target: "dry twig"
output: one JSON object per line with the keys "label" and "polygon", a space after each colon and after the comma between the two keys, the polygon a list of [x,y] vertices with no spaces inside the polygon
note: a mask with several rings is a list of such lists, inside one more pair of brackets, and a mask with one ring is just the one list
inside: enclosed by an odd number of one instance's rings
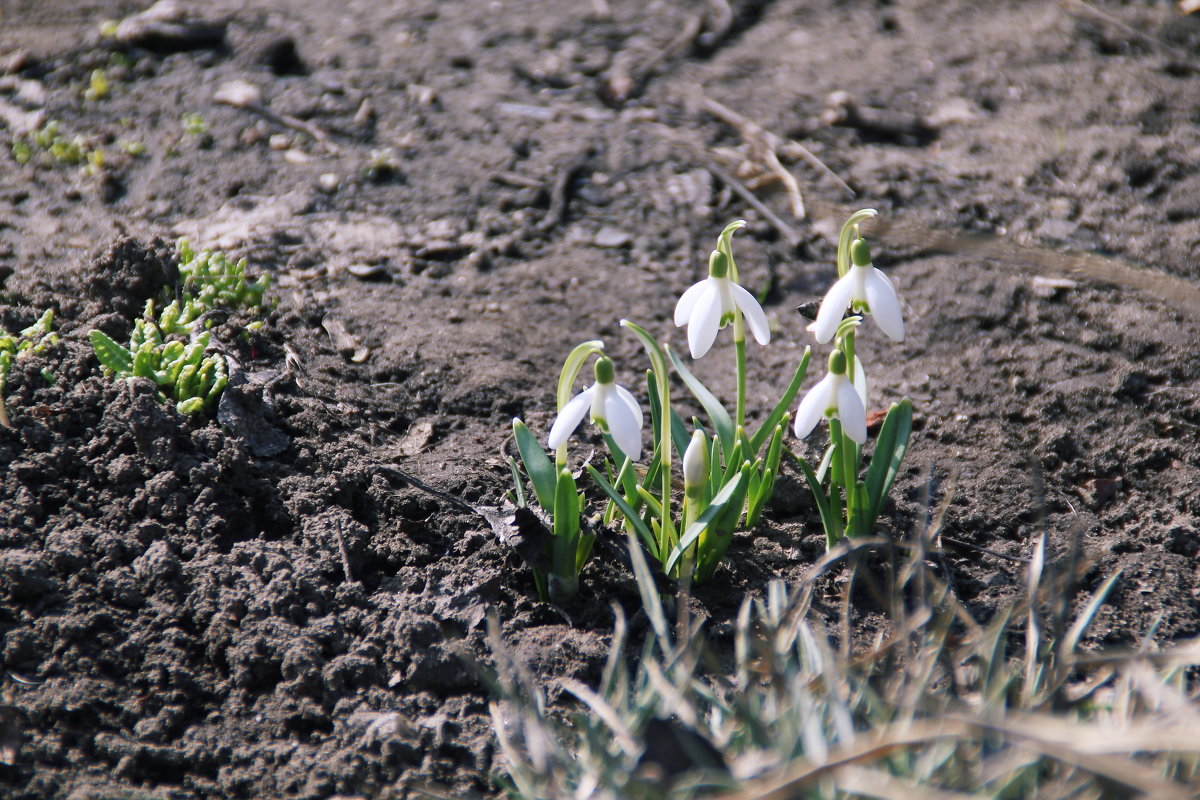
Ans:
{"label": "dry twig", "polygon": [[699,87],[693,87],[692,93],[705,111],[737,129],[749,150],[750,159],[758,163],[783,185],[791,203],[793,216],[797,219],[804,219],[806,215],[805,205],[797,181],[780,161],[780,156],[794,160],[802,160],[832,180],[852,199],[857,194],[831,169],[808,149],[798,142],[778,135],[764,128],[759,124],[705,95]]}

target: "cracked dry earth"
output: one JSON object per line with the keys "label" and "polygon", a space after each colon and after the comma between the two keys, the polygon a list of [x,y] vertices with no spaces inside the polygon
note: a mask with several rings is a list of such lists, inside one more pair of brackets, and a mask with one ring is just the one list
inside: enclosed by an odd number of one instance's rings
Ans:
{"label": "cracked dry earth", "polygon": [[[983,618],[1022,591],[1023,563],[1043,531],[1057,560],[1077,538],[1090,558],[1081,597],[1116,569],[1123,572],[1092,633],[1096,644],[1200,634],[1198,565],[1200,233],[1200,22],[1167,2],[720,0],[701,2],[411,0],[407,2],[179,2],[175,25],[100,36],[101,23],[145,11],[148,3],[107,0],[8,0],[0,4],[0,324],[15,331],[54,307],[62,344],[15,366],[6,393],[14,428],[0,430],[0,636],[4,696],[0,725],[0,796],[16,798],[310,798],[401,795],[417,784],[491,794],[498,769],[485,689],[460,654],[486,660],[485,619],[495,613],[506,641],[542,677],[595,681],[606,652],[613,600],[632,616],[639,605],[620,538],[601,539],[578,598],[560,609],[538,601],[523,559],[463,504],[498,507],[506,490],[511,417],[547,431],[560,361],[579,340],[603,338],[627,384],[645,368],[637,344],[616,325],[625,316],[679,346],[669,315],[678,294],[701,275],[715,236],[731,218],[750,221],[735,243],[745,283],[764,294],[775,340],[751,351],[750,403],[768,406],[809,341],[795,307],[819,296],[832,279],[833,239],[848,210],[869,205],[882,213],[867,235],[904,299],[910,337],[896,345],[868,329],[860,344],[878,406],[911,396],[918,427],[883,528],[908,538],[947,494],[945,570],[960,598]],[[106,382],[86,340],[93,328],[119,337],[161,283],[178,236],[248,258],[253,272],[271,274],[278,304],[259,333],[222,339],[246,375],[237,419],[181,418],[145,385]],[[717,632],[770,577],[797,580],[824,550],[817,517],[789,473],[761,527],[737,535],[726,564],[692,602]],[[106,158],[97,171],[38,155],[20,164],[8,146],[51,120]],[[723,396],[733,392],[726,344],[694,366]],[[249,106],[221,101],[236,80],[261,93]],[[84,97],[96,68],[110,81],[103,98]],[[187,133],[183,114],[198,114],[208,131]],[[851,610],[866,625],[876,612],[865,599]]]}

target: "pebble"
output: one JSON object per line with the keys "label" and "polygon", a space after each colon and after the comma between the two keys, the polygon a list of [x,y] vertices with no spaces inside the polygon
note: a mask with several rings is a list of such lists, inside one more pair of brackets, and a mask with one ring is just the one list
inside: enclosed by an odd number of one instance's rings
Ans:
{"label": "pebble", "polygon": [[318,180],[318,186],[322,192],[331,193],[336,192],[340,184],[340,179],[338,175],[334,173],[323,173]]}
{"label": "pebble", "polygon": [[606,248],[617,248],[625,246],[631,241],[632,237],[628,232],[614,227],[606,226],[598,231],[593,238],[593,244],[599,247]]}

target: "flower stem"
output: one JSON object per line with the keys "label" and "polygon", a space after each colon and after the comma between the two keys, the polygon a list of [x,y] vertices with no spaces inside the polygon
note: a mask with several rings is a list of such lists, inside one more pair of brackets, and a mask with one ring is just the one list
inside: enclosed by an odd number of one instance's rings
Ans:
{"label": "flower stem", "polygon": [[855,360],[855,334],[854,327],[850,327],[843,335],[840,349],[842,350],[846,358],[846,376],[853,386],[855,375],[854,376]]}
{"label": "flower stem", "polygon": [[657,342],[640,326],[623,319],[620,324],[634,333],[641,341],[651,362],[659,395],[660,413],[658,445],[661,475],[661,505],[659,553],[666,554],[673,549],[678,538],[671,514],[671,497],[672,483],[671,468],[672,462],[671,413],[669,382],[665,356]]}
{"label": "flower stem", "polygon": [[735,424],[738,428],[744,426],[745,420],[746,393],[747,389],[746,382],[746,348],[744,324],[741,311],[735,311],[734,331],[733,336],[735,351],[737,382],[736,416]]}

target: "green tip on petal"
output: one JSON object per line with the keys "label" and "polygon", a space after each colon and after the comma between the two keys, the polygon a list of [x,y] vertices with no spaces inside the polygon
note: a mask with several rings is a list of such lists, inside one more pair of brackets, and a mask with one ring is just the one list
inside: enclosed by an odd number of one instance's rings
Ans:
{"label": "green tip on petal", "polygon": [[870,249],[866,241],[861,238],[857,238],[850,244],[850,254],[853,265],[859,267],[866,267],[871,265],[871,260]]}
{"label": "green tip on petal", "polygon": [[720,279],[728,276],[729,260],[727,255],[719,250],[713,250],[710,256],[709,273],[711,277]]}
{"label": "green tip on petal", "polygon": [[844,375],[846,372],[847,364],[845,354],[840,350],[834,350],[830,355],[828,363],[828,370],[830,374],[839,375]]}
{"label": "green tip on petal", "polygon": [[594,371],[596,382],[600,384],[613,384],[615,379],[613,362],[608,358],[601,355],[595,362],[594,367]]}

